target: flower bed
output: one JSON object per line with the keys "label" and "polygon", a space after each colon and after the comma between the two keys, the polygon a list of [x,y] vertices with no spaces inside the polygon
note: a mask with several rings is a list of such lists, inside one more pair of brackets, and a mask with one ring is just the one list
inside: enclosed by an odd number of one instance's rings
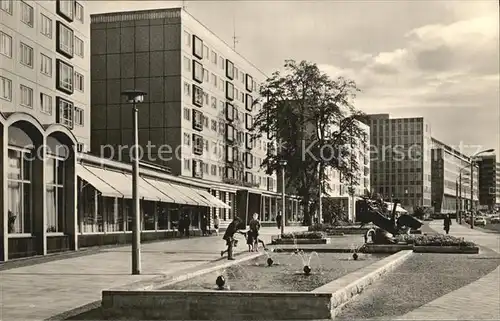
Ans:
{"label": "flower bed", "polygon": [[281,236],[282,239],[322,239],[326,238],[326,234],[322,232],[316,232],[302,232],[286,233]]}
{"label": "flower bed", "polygon": [[450,235],[438,234],[434,234],[430,235],[398,235],[394,238],[399,242],[404,242],[408,244],[413,244],[416,246],[439,246],[470,247],[476,247],[476,244],[470,241],[466,241],[462,238],[458,238]]}

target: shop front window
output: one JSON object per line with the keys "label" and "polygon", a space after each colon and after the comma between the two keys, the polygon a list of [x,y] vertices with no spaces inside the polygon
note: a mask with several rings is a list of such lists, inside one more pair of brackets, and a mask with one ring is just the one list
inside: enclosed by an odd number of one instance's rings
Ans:
{"label": "shop front window", "polygon": [[8,153],[8,233],[32,233],[32,186],[31,182],[32,176],[32,153],[30,149],[25,149],[9,146]]}
{"label": "shop front window", "polygon": [[47,180],[46,183],[46,201],[47,227],[46,232],[52,233],[57,232],[62,232],[64,228],[64,219],[65,205],[64,188],[65,168],[64,159],[65,158],[50,154],[47,155],[46,168],[45,166]]}

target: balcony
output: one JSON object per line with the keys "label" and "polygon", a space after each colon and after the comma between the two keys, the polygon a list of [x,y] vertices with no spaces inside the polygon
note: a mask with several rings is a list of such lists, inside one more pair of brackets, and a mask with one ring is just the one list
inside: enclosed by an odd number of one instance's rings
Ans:
{"label": "balcony", "polygon": [[203,178],[203,163],[201,160],[197,160],[193,159],[192,162],[193,173],[193,177],[198,178]]}
{"label": "balcony", "polygon": [[193,153],[196,155],[203,155],[203,137],[199,135],[195,134],[192,135],[193,147]]}
{"label": "balcony", "polygon": [[197,110],[193,109],[192,112],[192,127],[194,130],[201,131],[203,130],[203,113]]}

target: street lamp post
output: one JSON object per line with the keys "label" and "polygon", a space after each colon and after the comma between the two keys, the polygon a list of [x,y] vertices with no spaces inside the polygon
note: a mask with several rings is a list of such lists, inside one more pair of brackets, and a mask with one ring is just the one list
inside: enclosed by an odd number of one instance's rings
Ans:
{"label": "street lamp post", "polygon": [[286,212],[285,211],[285,168],[287,164],[287,161],[285,160],[280,160],[279,163],[281,167],[282,173],[282,206],[281,225],[281,236],[285,235],[284,234],[284,228],[286,220],[285,219]]}
{"label": "street lamp post", "polygon": [[141,273],[141,251],[140,247],[141,239],[141,229],[140,206],[138,186],[139,176],[139,150],[138,127],[138,113],[137,104],[143,102],[146,93],[139,90],[127,90],[122,92],[122,95],[127,97],[127,102],[133,104],[132,112],[133,122],[134,142],[132,160],[132,190],[133,202],[132,219],[133,223],[132,236],[132,275],[138,275]]}
{"label": "street lamp post", "polygon": [[471,192],[470,199],[471,205],[470,203],[471,213],[471,219],[470,226],[472,230],[474,227],[474,215],[473,210],[474,212],[473,193],[473,173],[475,161],[474,159],[481,154],[485,153],[489,153],[494,151],[494,149],[488,149],[479,152],[471,156],[471,162],[470,181],[470,186]]}

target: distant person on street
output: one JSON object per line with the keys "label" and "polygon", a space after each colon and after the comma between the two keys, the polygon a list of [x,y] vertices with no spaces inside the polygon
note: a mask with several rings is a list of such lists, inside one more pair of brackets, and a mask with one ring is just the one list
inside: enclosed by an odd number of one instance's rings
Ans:
{"label": "distant person on street", "polygon": [[245,233],[239,232],[239,226],[241,222],[241,220],[239,217],[235,217],[231,223],[228,226],[222,239],[226,241],[227,249],[223,251],[221,251],[221,258],[226,252],[228,255],[228,260],[234,260],[233,255],[233,247],[235,247],[237,243],[237,242],[234,237],[234,234],[238,233],[243,234]]}
{"label": "distant person on street", "polygon": [[207,230],[207,226],[208,222],[207,215],[205,214],[203,214],[201,220],[201,228],[202,236],[204,236],[208,235]]}
{"label": "distant person on street", "polygon": [[281,229],[282,221],[282,216],[281,211],[279,211],[276,217],[277,228],[280,229]]}
{"label": "distant person on street", "polygon": [[447,235],[448,234],[449,234],[451,223],[452,225],[452,221],[449,214],[447,214],[444,219],[444,229]]}
{"label": "distant person on street", "polygon": [[186,213],[184,217],[184,230],[185,236],[190,237],[190,233],[189,231],[191,223],[190,217],[188,216],[190,215]]}
{"label": "distant person on street", "polygon": [[218,215],[219,214],[215,214],[214,223],[214,229],[217,236],[219,235],[219,227],[220,221]]}
{"label": "distant person on street", "polygon": [[184,216],[181,215],[179,218],[178,222],[177,223],[177,228],[180,234],[180,237],[184,236]]}

